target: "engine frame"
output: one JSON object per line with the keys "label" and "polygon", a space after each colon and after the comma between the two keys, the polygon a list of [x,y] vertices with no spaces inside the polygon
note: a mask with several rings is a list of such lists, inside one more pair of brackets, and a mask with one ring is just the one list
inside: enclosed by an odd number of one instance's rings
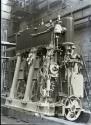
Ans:
{"label": "engine frame", "polygon": [[[74,34],[71,34],[73,29],[71,26],[68,32],[68,24],[72,24],[73,22],[72,18],[70,17],[66,19],[66,23],[68,21],[67,25],[63,26],[60,18],[57,19],[55,23],[51,23],[49,27],[44,31],[38,30],[42,32],[33,33],[29,34],[32,37],[25,41],[30,41],[30,45],[32,46],[27,46],[20,47],[20,42],[18,45],[18,42],[22,39],[23,34],[18,33],[17,38],[17,59],[15,71],[13,80],[10,92],[10,94],[6,101],[6,105],[8,106],[26,110],[27,111],[31,111],[50,116],[65,116],[68,120],[73,121],[79,118],[80,114],[81,114],[82,108],[81,99],[82,99],[84,95],[83,90],[84,92],[84,82],[82,72],[81,74],[82,62],[81,57],[75,51],[75,45],[72,40],[72,35]],[[51,35],[45,40],[44,40],[46,35],[44,34],[49,33],[48,36]],[[44,41],[44,44],[41,44],[41,42],[35,43],[40,40],[40,41]],[[42,37],[42,40],[39,39]],[[78,90],[78,86],[79,84],[79,88]],[[45,41],[48,40],[47,42]]]}

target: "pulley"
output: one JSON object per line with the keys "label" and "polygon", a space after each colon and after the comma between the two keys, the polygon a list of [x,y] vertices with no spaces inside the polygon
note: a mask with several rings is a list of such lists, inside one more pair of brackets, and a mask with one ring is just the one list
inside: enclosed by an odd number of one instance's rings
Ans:
{"label": "pulley", "polygon": [[82,110],[82,106],[81,101],[80,99],[74,96],[71,96],[68,98],[67,99],[65,102],[65,116],[67,120],[74,121],[78,119],[80,115]]}
{"label": "pulley", "polygon": [[52,77],[58,77],[58,73],[59,67],[56,63],[54,63],[50,65],[50,73]]}

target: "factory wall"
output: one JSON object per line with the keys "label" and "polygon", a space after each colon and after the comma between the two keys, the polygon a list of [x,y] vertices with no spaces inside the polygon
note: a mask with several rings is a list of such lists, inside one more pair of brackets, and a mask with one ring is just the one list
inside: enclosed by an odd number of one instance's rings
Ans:
{"label": "factory wall", "polygon": [[91,25],[89,26],[88,24],[84,29],[84,27],[80,29],[76,30],[75,29],[74,36],[74,40],[76,44],[78,52],[78,53],[82,55],[86,65],[86,70],[88,73],[89,81],[91,81]]}
{"label": "factory wall", "polygon": [[[72,14],[73,12],[74,11],[75,11],[85,6],[90,5],[91,5],[91,1],[89,0],[44,0],[43,2],[39,2],[42,0],[38,0],[38,4],[37,2],[35,5],[37,9],[35,14],[33,14],[34,18],[33,20],[32,18],[32,23],[37,24],[39,24],[43,18],[44,22],[48,22],[51,18],[52,19],[54,20],[57,16],[59,14],[62,16],[69,14],[68,13]],[[78,15],[79,18],[80,14],[79,16],[80,12]],[[37,0],[33,0],[35,1]]]}
{"label": "factory wall", "polygon": [[[8,40],[7,41],[8,35],[9,30],[10,32],[11,27],[8,26],[11,24],[11,19],[10,21],[11,17],[11,4],[10,0],[1,0],[1,41],[3,41],[7,42]],[[5,51],[7,48],[7,46],[1,46],[1,91],[2,93],[6,91],[7,87],[9,88],[8,84],[9,82],[9,74],[8,76],[10,69],[10,65],[7,64],[9,64],[9,60],[7,58],[6,60],[7,53]]]}

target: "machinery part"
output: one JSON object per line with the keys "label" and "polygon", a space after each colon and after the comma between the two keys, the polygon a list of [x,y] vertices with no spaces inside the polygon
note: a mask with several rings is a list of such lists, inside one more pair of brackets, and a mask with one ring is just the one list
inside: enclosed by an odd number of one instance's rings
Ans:
{"label": "machinery part", "polygon": [[[44,25],[40,26],[37,30],[32,29],[28,29],[24,31],[17,35],[17,42],[16,49],[17,53],[19,50],[19,55],[17,58],[17,63],[12,86],[10,94],[10,99],[12,96],[12,100],[9,100],[7,103],[9,106],[18,107],[25,110],[35,112],[41,113],[49,116],[53,116],[56,114],[60,116],[65,116],[67,120],[73,121],[79,118],[80,115],[82,110],[82,106],[79,97],[83,98],[83,96],[79,96],[79,95],[83,95],[83,76],[80,70],[79,66],[80,58],[76,57],[79,56],[75,53],[74,49],[75,49],[73,41],[73,17],[65,19],[63,23],[65,27],[61,26],[61,23],[60,16],[56,22],[56,24],[54,21],[54,26],[50,27],[45,27]],[[18,83],[17,79],[19,76],[21,69],[20,67],[23,62],[23,60],[21,60],[21,54],[23,58],[27,59],[28,72],[27,76],[26,73],[22,79],[22,80],[26,81],[26,87],[21,85],[19,86],[21,87],[19,91],[19,98],[15,100],[14,93],[15,87]],[[27,104],[24,108],[21,104]],[[23,75],[25,71],[23,65],[23,71]],[[78,89],[78,82],[80,87]],[[68,97],[73,94],[74,96]],[[12,104],[10,104],[10,101],[12,101]],[[22,55],[22,51],[23,53],[25,55]],[[21,83],[22,85],[22,81],[20,81]],[[22,101],[21,103],[21,99],[23,99]],[[65,31],[67,32],[62,32]]]}
{"label": "machinery part", "polygon": [[67,120],[74,121],[78,119],[80,115],[82,110],[82,106],[81,101],[80,99],[74,96],[70,96],[70,97],[66,99],[65,106],[65,116]]}
{"label": "machinery part", "polygon": [[62,26],[60,24],[56,24],[54,31],[54,33],[58,33],[61,34],[62,32]]}
{"label": "machinery part", "polygon": [[66,31],[66,28],[62,26],[61,25],[62,21],[61,20],[60,15],[58,15],[57,24],[55,25],[54,32],[56,34],[60,34],[65,31]]}
{"label": "machinery part", "polygon": [[50,65],[50,72],[52,77],[58,77],[58,73],[59,67],[56,63],[54,63]]}
{"label": "machinery part", "polygon": [[67,29],[65,33],[65,42],[71,42],[69,41],[73,42],[74,40],[73,41],[74,35],[74,22],[72,17],[66,17],[62,19],[62,23],[66,28]]}
{"label": "machinery part", "polygon": [[43,98],[47,96],[47,92],[45,87],[44,89],[42,85],[40,88],[40,93]]}
{"label": "machinery part", "polygon": [[[71,85],[73,90],[73,94],[77,97],[79,97],[83,98],[84,96],[84,79],[82,74],[77,72],[78,68],[77,70],[78,67],[76,67],[76,70],[72,73],[71,80]],[[75,63],[75,65],[76,65],[76,64]],[[79,86],[79,87],[78,88],[78,86]]]}
{"label": "machinery part", "polygon": [[29,65],[32,64],[33,58],[33,53],[31,51],[28,56],[27,61]]}

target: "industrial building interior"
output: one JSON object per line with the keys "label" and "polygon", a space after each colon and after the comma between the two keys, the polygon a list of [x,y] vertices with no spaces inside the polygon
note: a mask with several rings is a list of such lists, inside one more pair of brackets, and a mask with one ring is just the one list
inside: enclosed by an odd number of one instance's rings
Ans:
{"label": "industrial building interior", "polygon": [[[32,125],[39,123],[39,125],[45,124],[52,124],[59,125],[59,121],[55,121],[55,115],[58,119],[62,119],[61,117],[65,116],[63,124],[60,120],[60,125],[69,124],[75,125],[71,123],[80,117],[82,111],[90,113],[89,119],[91,119],[91,4],[91,0],[1,0],[1,113],[2,125],[4,117],[13,117],[22,121],[24,120]],[[67,52],[70,53],[75,50],[75,58],[73,55],[72,59],[67,57]],[[12,121],[7,120],[3,122],[7,123],[12,124]],[[69,110],[65,107],[72,105]],[[91,120],[90,120],[88,124],[89,125],[91,124]],[[43,115],[42,118],[40,118],[41,114]],[[75,106],[75,110],[72,110],[74,107]],[[19,121],[14,123],[18,124]],[[79,122],[76,124],[80,124]],[[53,119],[55,122],[54,124]],[[77,72],[77,74],[74,73]]]}

